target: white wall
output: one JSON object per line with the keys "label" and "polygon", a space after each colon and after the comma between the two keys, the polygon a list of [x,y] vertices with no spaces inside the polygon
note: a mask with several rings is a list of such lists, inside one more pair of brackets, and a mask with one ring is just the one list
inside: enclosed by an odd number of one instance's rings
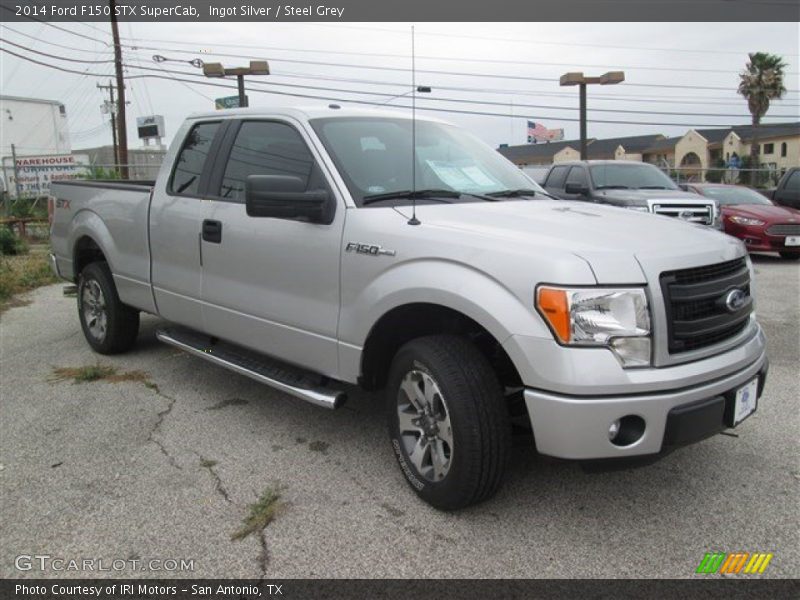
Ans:
{"label": "white wall", "polygon": [[71,150],[66,114],[62,112],[62,105],[56,103],[19,100],[0,96],[0,158],[11,156],[11,144],[15,144],[17,156],[57,154],[69,154]]}

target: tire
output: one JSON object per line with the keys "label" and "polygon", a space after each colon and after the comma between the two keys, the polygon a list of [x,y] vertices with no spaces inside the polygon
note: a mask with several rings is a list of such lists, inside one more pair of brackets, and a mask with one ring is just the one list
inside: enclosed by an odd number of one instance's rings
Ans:
{"label": "tire", "polygon": [[94,262],[83,268],[79,276],[77,297],[79,318],[85,338],[93,350],[101,354],[116,354],[125,352],[133,346],[138,335],[139,325],[139,312],[120,301],[109,267],[106,262]]}
{"label": "tire", "polygon": [[800,260],[800,252],[780,252],[780,255],[782,259],[791,261],[795,261]]}
{"label": "tire", "polygon": [[388,420],[390,438],[393,450],[406,480],[420,497],[435,508],[443,510],[455,510],[489,499],[500,487],[505,471],[511,447],[511,429],[507,406],[500,384],[491,366],[474,345],[465,338],[453,335],[434,335],[410,341],[399,350],[392,362],[387,389]]}

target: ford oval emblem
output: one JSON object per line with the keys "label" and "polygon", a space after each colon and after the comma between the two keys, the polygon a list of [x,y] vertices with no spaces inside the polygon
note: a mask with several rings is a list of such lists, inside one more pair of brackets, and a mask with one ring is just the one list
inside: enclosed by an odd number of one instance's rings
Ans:
{"label": "ford oval emblem", "polygon": [[740,289],[734,289],[727,294],[725,298],[725,305],[728,311],[732,313],[737,311],[743,307],[746,301],[747,297],[746,293]]}

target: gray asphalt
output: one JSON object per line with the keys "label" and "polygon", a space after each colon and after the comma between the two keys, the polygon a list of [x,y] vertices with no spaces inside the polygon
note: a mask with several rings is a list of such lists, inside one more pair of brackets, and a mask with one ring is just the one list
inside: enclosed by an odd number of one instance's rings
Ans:
{"label": "gray asphalt", "polygon": [[[440,513],[421,503],[404,482],[387,441],[381,398],[351,389],[349,403],[336,413],[316,408],[160,344],[153,338],[157,320],[145,318],[136,350],[113,359],[93,354],[80,333],[74,298],[64,298],[60,284],[34,291],[29,306],[10,309],[0,317],[0,577],[82,576],[321,577],[691,577],[706,551],[761,551],[775,554],[764,576],[785,577],[800,574],[798,522],[799,455],[800,265],[765,256],[756,258],[758,313],[770,341],[771,373],[757,413],[735,430],[738,437],[719,436],[678,451],[650,467],[589,475],[574,464],[539,457],[522,437],[516,443],[506,485],[492,501],[454,514]],[[194,559],[194,572],[123,571],[100,572],[16,570],[15,556],[41,553],[65,559]],[[137,382],[50,382],[53,367],[92,365],[99,360],[123,370],[144,370],[159,392]],[[231,537],[262,490],[280,484],[284,505],[263,534],[232,542]]]}

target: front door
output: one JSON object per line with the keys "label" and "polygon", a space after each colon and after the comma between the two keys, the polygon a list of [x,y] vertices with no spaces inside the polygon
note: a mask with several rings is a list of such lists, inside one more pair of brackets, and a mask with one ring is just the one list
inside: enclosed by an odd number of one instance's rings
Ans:
{"label": "front door", "polygon": [[222,150],[229,156],[209,190],[209,208],[205,213],[205,227],[216,232],[212,238],[202,240],[203,270],[202,287],[204,330],[211,334],[333,377],[338,373],[336,334],[339,310],[339,266],[345,211],[340,199],[332,224],[317,224],[293,219],[249,217],[245,207],[245,181],[248,175],[290,175],[303,178],[308,189],[329,188],[308,138],[293,124],[281,121],[248,120],[237,123],[228,133]]}

